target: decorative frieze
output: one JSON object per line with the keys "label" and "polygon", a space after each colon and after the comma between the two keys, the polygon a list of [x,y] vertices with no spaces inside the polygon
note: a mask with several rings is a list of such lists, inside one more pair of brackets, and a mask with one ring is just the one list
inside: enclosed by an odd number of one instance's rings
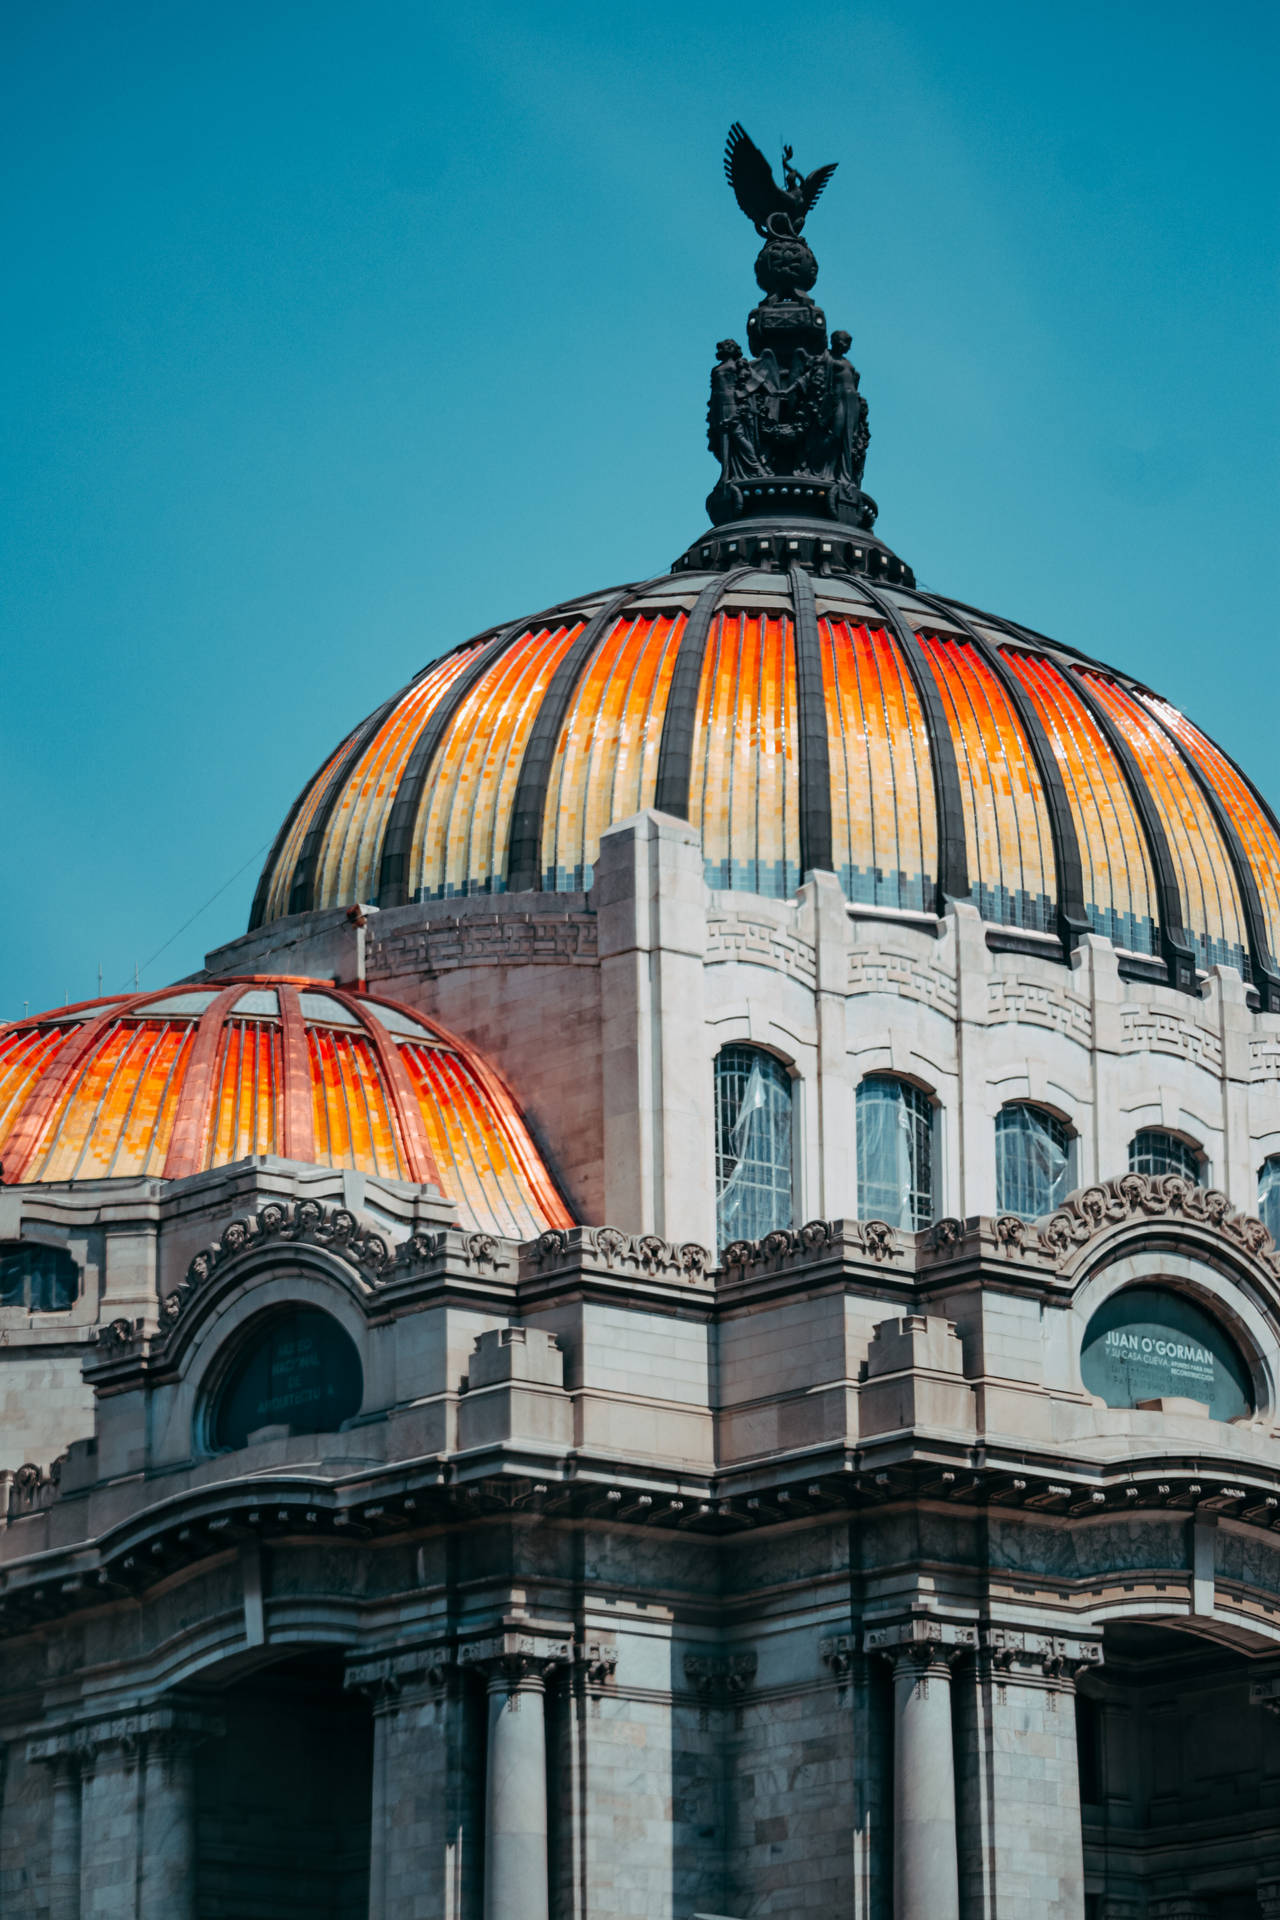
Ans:
{"label": "decorative frieze", "polygon": [[813,945],[797,938],[766,922],[755,921],[736,914],[731,916],[709,915],[707,923],[706,963],[735,961],[769,967],[812,987],[816,980],[816,955]]}
{"label": "decorative frieze", "polygon": [[872,947],[856,947],[849,954],[848,992],[851,996],[872,993],[881,993],[925,1004],[949,1019],[955,1019],[958,1001],[954,977],[909,955]]}
{"label": "decorative frieze", "polygon": [[1152,1052],[1170,1054],[1187,1060],[1216,1074],[1221,1074],[1223,1061],[1221,1039],[1213,1029],[1179,1014],[1146,1006],[1123,1007],[1120,1012],[1120,1035],[1122,1049],[1127,1052]]}
{"label": "decorative frieze", "polygon": [[530,914],[459,915],[425,921],[414,927],[369,939],[366,975],[370,981],[407,978],[417,981],[465,966],[597,964],[597,920],[594,913],[579,911],[559,912],[553,910]]}
{"label": "decorative frieze", "polygon": [[874,1219],[865,1221],[811,1221],[797,1229],[775,1229],[758,1241],[735,1241],[724,1248],[720,1267],[727,1273],[784,1267],[830,1250],[845,1250],[879,1265],[904,1258],[906,1247],[904,1236],[886,1222]]}
{"label": "decorative frieze", "polygon": [[1280,1079],[1280,1038],[1253,1038],[1249,1042],[1249,1077],[1252,1082],[1262,1082]]}
{"label": "decorative frieze", "polygon": [[1072,1264],[1080,1250],[1099,1235],[1132,1220],[1178,1219],[1214,1230],[1243,1252],[1280,1271],[1270,1233],[1258,1217],[1237,1211],[1223,1191],[1199,1187],[1177,1176],[1130,1173],[1074,1192],[1054,1213],[1036,1224],[1014,1215],[1000,1215],[995,1222],[996,1241],[1008,1255],[1051,1259],[1060,1270]]}
{"label": "decorative frieze", "polygon": [[361,1273],[370,1284],[378,1282],[393,1259],[393,1245],[384,1235],[363,1227],[354,1214],[344,1208],[330,1208],[310,1199],[297,1202],[269,1202],[253,1216],[235,1219],[228,1224],[217,1243],[193,1256],[183,1281],[166,1295],[159,1308],[164,1325],[175,1325],[196,1295],[220,1267],[269,1241],[318,1246],[336,1254]]}
{"label": "decorative frieze", "polygon": [[177,1745],[192,1745],[225,1734],[225,1723],[221,1718],[194,1710],[167,1706],[156,1707],[80,1722],[28,1741],[25,1755],[29,1763],[48,1764],[68,1759],[86,1768],[102,1753],[114,1747],[133,1753],[160,1740],[169,1748]]}
{"label": "decorative frieze", "polygon": [[698,1243],[672,1243],[652,1235],[633,1235],[611,1226],[549,1229],[523,1250],[523,1258],[538,1272],[574,1265],[600,1265],[606,1272],[698,1284],[708,1283],[710,1263],[709,1251]]}
{"label": "decorative frieze", "polygon": [[1087,999],[1070,992],[1065,984],[1051,984],[1019,975],[1003,975],[989,981],[987,1017],[991,1024],[1013,1021],[1045,1027],[1087,1047],[1092,1043],[1092,1009]]}
{"label": "decorative frieze", "polygon": [[1102,1642],[1002,1627],[992,1627],[981,1634],[981,1647],[996,1672],[1004,1676],[1057,1681],[1073,1680],[1082,1672],[1098,1668],[1102,1661]]}

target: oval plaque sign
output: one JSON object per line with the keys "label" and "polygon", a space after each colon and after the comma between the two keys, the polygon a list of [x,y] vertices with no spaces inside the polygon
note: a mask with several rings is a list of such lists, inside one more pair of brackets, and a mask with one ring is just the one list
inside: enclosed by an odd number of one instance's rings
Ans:
{"label": "oval plaque sign", "polygon": [[1144,1401],[1174,1396],[1207,1403],[1212,1418],[1225,1421],[1253,1411],[1249,1372],[1238,1350],[1218,1322],[1196,1304],[1180,1294],[1153,1286],[1122,1289],[1102,1306],[1089,1322],[1081,1353],[1081,1372],[1085,1388],[1115,1408],[1134,1408]]}
{"label": "oval plaque sign", "polygon": [[359,1410],[363,1396],[362,1370],[355,1345],[332,1316],[313,1308],[297,1307],[272,1317],[250,1343],[233,1368],[217,1401],[212,1444],[219,1450],[241,1448],[251,1433],[266,1426],[288,1426],[294,1434],[334,1431]]}

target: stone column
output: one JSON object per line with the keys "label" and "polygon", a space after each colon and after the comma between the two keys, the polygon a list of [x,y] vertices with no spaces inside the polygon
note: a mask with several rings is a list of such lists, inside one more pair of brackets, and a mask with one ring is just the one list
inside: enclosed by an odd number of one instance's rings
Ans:
{"label": "stone column", "polygon": [[962,1756],[960,1847],[964,1892],[974,1920],[1032,1920],[1085,1920],[1084,1868],[1075,1717],[1075,1673],[1100,1661],[1099,1644],[998,1627],[985,1632],[981,1649],[957,1680]]}
{"label": "stone column", "polygon": [[345,1683],[367,1694],[373,1706],[373,1768],[369,1910],[370,1920],[456,1920],[466,1910],[462,1890],[478,1876],[477,1836],[466,1816],[472,1802],[472,1757],[479,1745],[478,1728],[466,1724],[465,1701],[450,1651],[437,1647],[386,1655],[352,1664]]}
{"label": "stone column", "polygon": [[145,1736],[142,1782],[142,1842],[138,1912],[139,1920],[194,1920],[196,1893],[196,1805],[194,1749],[204,1732],[194,1727],[161,1724]]}
{"label": "stone column", "polygon": [[78,1761],[72,1753],[62,1751],[52,1761],[52,1802],[50,1812],[49,1920],[79,1920],[80,1910],[81,1785]]}
{"label": "stone column", "polygon": [[136,1920],[140,1839],[140,1766],[138,1716],[128,1716],[86,1731],[81,1776],[80,1920]]}
{"label": "stone column", "polygon": [[191,1755],[196,1742],[222,1729],[221,1723],[181,1708],[164,1706],[90,1723],[80,1723],[29,1743],[27,1758],[51,1766],[49,1920],[192,1920],[195,1913],[194,1782]]}
{"label": "stone column", "polygon": [[946,1650],[940,1643],[923,1642],[899,1648],[892,1654],[894,1694],[894,1920],[959,1920],[956,1805],[951,1716],[951,1673]]}
{"label": "stone column", "polygon": [[484,1674],[487,1684],[488,1733],[485,1800],[484,1920],[549,1920],[549,1883],[545,1690],[548,1673],[571,1659],[571,1643],[535,1634],[508,1632],[464,1649],[463,1660]]}

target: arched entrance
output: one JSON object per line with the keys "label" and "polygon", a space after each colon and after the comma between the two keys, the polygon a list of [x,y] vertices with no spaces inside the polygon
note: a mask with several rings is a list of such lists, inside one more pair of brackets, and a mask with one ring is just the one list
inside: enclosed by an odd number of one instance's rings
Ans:
{"label": "arched entrance", "polygon": [[368,1920],[372,1720],[365,1696],[343,1687],[342,1660],[335,1652],[315,1651],[249,1674],[210,1696],[210,1705],[225,1724],[225,1736],[204,1742],[196,1753],[196,1909],[199,1920]]}
{"label": "arched entrance", "polygon": [[1151,1620],[1120,1620],[1105,1627],[1102,1665],[1080,1677],[1076,1694],[1088,1920],[1269,1920],[1280,1908],[1271,1901],[1280,1859],[1280,1716],[1258,1703],[1260,1678],[1280,1673],[1280,1649],[1253,1655],[1235,1646]]}

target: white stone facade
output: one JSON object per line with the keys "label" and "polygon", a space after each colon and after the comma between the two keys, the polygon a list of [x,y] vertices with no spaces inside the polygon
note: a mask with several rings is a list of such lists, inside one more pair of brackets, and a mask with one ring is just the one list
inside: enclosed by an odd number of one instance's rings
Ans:
{"label": "white stone facade", "polygon": [[[1258,1166],[1280,1147],[1280,1016],[1253,1012],[1239,976],[1216,969],[1195,997],[1124,975],[1125,956],[1088,937],[1067,961],[1030,935],[1011,950],[964,905],[939,920],[850,910],[830,876],[812,876],[793,903],[706,891],[697,839],[683,823],[647,813],[606,833],[591,894],[498,896],[280,923],[210,956],[215,973],[282,968],[369,986],[438,1017],[501,1068],[582,1225],[522,1246],[451,1227],[448,1205],[411,1185],[267,1159],[192,1177],[4,1190],[2,1237],[54,1238],[83,1264],[83,1301],[70,1317],[0,1311],[7,1481],[0,1517],[0,1732],[8,1755],[0,1827],[0,1915],[197,1920],[252,1913],[378,1920],[836,1920],[1226,1920],[1280,1912],[1280,1260],[1256,1215]],[[1193,1401],[1110,1408],[1084,1386],[1080,1350],[1092,1315],[1125,1286],[1157,1284],[1205,1307],[1228,1331],[1248,1372],[1251,1412],[1218,1422]],[[332,1434],[264,1428],[233,1452],[213,1450],[209,1414],[261,1316],[301,1306],[330,1316],[359,1355],[361,1411]],[[744,1041],[782,1059],[795,1088],[794,1224],[716,1256],[713,1060]],[[925,1090],[936,1107],[937,1221],[916,1233],[858,1218],[855,1097],[864,1076],[889,1070]],[[995,1116],[1017,1099],[1048,1107],[1076,1136],[1075,1194],[1046,1222],[1021,1222],[996,1205]],[[1203,1157],[1201,1187],[1128,1175],[1128,1141],[1145,1126],[1172,1130]],[[275,1832],[301,1855],[334,1847],[324,1882],[287,1881]]]}

